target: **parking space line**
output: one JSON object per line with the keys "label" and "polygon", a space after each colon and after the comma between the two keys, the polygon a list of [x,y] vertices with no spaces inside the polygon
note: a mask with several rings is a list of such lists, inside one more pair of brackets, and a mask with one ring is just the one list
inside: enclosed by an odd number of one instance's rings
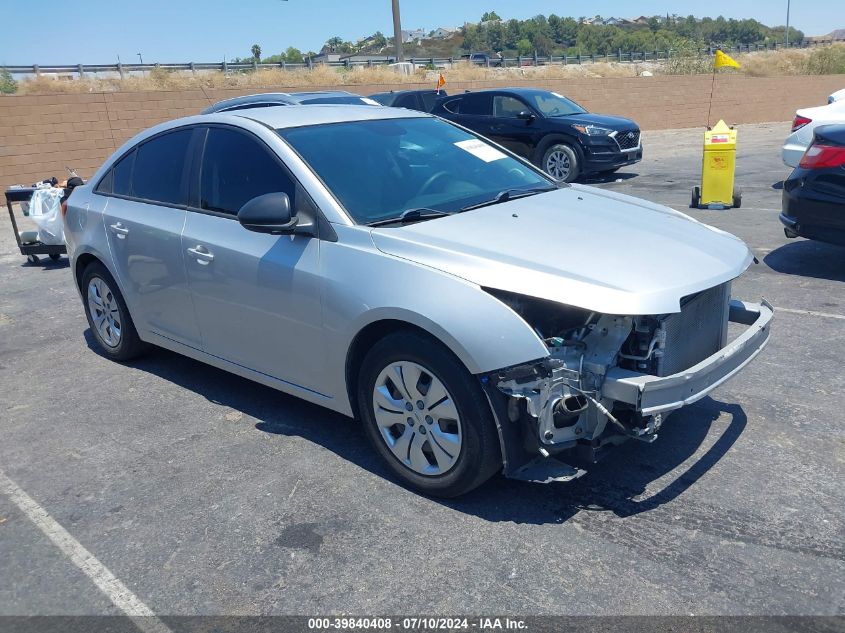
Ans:
{"label": "parking space line", "polygon": [[132,618],[135,625],[146,633],[173,633],[164,623],[156,617],[155,613],[147,606],[92,554],[74,538],[36,502],[0,469],[0,492],[6,494],[17,507],[84,573],[88,576],[116,607]]}
{"label": "parking space line", "polygon": [[845,315],[813,311],[809,310],[796,309],[777,307],[774,309],[777,311],[795,314],[814,316],[818,317],[845,320]]}

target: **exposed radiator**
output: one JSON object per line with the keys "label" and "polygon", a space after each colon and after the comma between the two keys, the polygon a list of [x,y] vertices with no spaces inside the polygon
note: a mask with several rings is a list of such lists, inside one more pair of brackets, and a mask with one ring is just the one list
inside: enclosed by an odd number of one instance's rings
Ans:
{"label": "exposed radiator", "polygon": [[658,358],[657,369],[659,376],[666,376],[686,370],[721,349],[726,344],[731,283],[726,283],[684,298],[681,302],[681,312],[669,315],[662,321],[667,334],[662,358]]}

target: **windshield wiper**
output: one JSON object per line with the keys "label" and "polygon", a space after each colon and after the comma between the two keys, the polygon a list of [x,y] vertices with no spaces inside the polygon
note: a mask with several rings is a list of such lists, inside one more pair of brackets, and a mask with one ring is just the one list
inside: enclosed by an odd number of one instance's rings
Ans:
{"label": "windshield wiper", "polygon": [[467,211],[493,205],[512,200],[555,190],[559,187],[552,185],[543,186],[528,189],[516,188],[512,188],[500,191],[493,199],[464,207],[460,211]]}
{"label": "windshield wiper", "polygon": [[367,226],[375,227],[393,224],[404,224],[451,215],[453,212],[442,211],[428,208],[412,208],[402,212],[399,216],[367,223]]}

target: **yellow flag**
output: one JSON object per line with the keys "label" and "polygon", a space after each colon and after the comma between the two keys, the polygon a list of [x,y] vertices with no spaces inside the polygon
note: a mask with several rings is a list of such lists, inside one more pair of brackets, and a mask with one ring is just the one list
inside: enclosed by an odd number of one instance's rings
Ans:
{"label": "yellow flag", "polygon": [[717,49],[715,55],[714,68],[719,69],[717,68],[728,67],[739,68],[741,65],[728,55],[721,50]]}

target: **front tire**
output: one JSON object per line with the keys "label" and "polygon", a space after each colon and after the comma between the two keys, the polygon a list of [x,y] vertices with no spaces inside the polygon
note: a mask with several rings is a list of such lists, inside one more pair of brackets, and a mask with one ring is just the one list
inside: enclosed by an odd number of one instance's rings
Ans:
{"label": "front tire", "polygon": [[502,466],[497,434],[490,407],[479,383],[446,348],[426,336],[413,332],[399,332],[389,335],[375,344],[363,361],[359,375],[357,393],[359,413],[369,440],[390,468],[404,483],[425,494],[443,497],[455,497],[474,489],[495,473]]}
{"label": "front tire", "polygon": [[547,149],[543,156],[541,166],[544,171],[557,181],[562,182],[572,182],[580,175],[580,165],[577,153],[573,148],[565,144],[554,144]]}
{"label": "front tire", "polygon": [[97,261],[88,265],[83,273],[82,282],[83,301],[89,326],[102,352],[112,360],[125,361],[138,356],[144,352],[146,347],[139,337],[124,300],[113,278],[105,267]]}

